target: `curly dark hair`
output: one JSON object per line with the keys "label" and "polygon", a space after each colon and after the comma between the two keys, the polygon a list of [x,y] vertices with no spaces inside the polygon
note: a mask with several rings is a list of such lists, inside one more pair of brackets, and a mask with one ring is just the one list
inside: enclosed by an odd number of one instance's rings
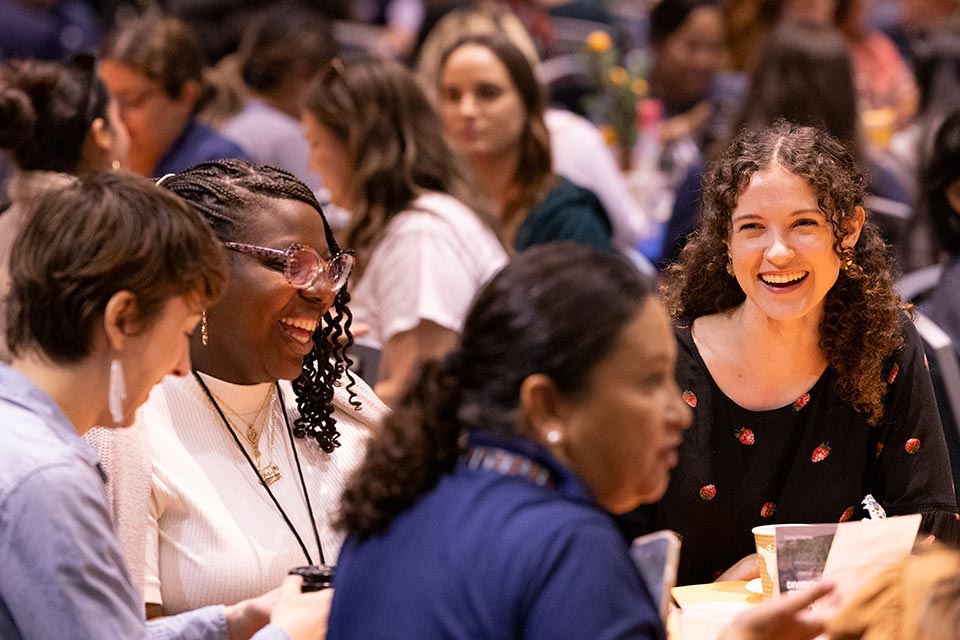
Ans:
{"label": "curly dark hair", "polygon": [[714,162],[704,184],[704,212],[697,229],[681,253],[678,262],[667,269],[661,292],[669,313],[675,318],[690,318],[719,313],[740,305],[746,298],[741,286],[726,271],[732,216],[739,200],[754,174],[777,166],[807,180],[817,194],[818,204],[834,233],[834,250],[844,264],[851,260],[827,295],[820,330],[820,345],[835,376],[835,391],[875,425],[881,420],[886,389],[884,371],[890,357],[904,344],[902,329],[904,307],[894,289],[887,249],[875,224],[866,221],[854,248],[844,249],[841,243],[864,198],[864,178],[847,148],[821,129],[780,120],[760,131],[742,130]]}
{"label": "curly dark hair", "polygon": [[[431,359],[422,366],[417,378],[409,385],[378,437],[370,442],[366,458],[349,483],[342,497],[338,526],[362,537],[384,531],[396,516],[434,486],[455,464],[460,452],[458,441],[461,433],[477,431],[522,435],[523,424],[519,399],[521,383],[532,374],[547,374],[561,393],[572,395],[584,389],[593,370],[613,347],[622,330],[653,294],[653,285],[624,258],[572,243],[552,243],[532,248],[519,254],[481,290],[468,314],[458,349],[443,362]],[[583,308],[591,309],[590,321],[583,321]]]}
{"label": "curly dark hair", "polygon": [[[335,255],[340,249],[320,205],[311,190],[291,173],[274,167],[231,159],[224,159],[200,164],[182,172],[162,178],[160,184],[188,202],[208,221],[214,232],[223,241],[231,241],[260,207],[263,198],[298,200],[314,208],[323,220],[326,239],[330,252]],[[345,374],[351,405],[361,408],[354,391],[355,379],[348,367],[353,363],[346,351],[354,343],[350,330],[352,315],[348,307],[349,294],[345,285],[336,295],[333,306],[324,316],[313,337],[314,346],[304,359],[301,373],[293,382],[300,414],[293,424],[294,436],[314,438],[324,452],[331,453],[339,444],[339,434],[333,414],[334,388]]]}

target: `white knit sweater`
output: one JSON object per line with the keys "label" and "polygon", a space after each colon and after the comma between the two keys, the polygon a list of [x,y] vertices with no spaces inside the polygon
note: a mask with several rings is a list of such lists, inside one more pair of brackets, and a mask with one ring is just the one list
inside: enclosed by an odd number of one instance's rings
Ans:
{"label": "white knit sweater", "polygon": [[[162,604],[165,615],[175,614],[210,604],[229,603],[259,595],[277,586],[290,568],[307,564],[299,544],[193,376],[182,378],[169,377],[156,387],[129,431],[108,431],[109,446],[103,447],[104,435],[91,435],[111,482],[108,486],[122,544],[135,582],[143,585],[145,602]],[[334,564],[343,537],[328,526],[348,477],[363,458],[366,438],[377,428],[387,409],[361,381],[354,390],[363,404],[359,412],[349,405],[344,387],[336,388],[334,403],[341,447],[326,455],[313,440],[295,440],[327,564]],[[285,425],[277,419],[273,460],[283,476],[270,487],[299,534],[315,563],[319,556]],[[211,391],[240,415],[253,416],[272,385],[234,385],[203,376]],[[296,402],[290,383],[280,382],[291,425],[297,415]],[[264,463],[269,457],[269,441],[266,435],[259,443]],[[235,416],[224,407],[227,417],[237,426]],[[241,435],[241,442],[248,452],[252,449]],[[144,459],[153,460],[149,468],[144,466]],[[150,476],[149,486],[139,479]]]}

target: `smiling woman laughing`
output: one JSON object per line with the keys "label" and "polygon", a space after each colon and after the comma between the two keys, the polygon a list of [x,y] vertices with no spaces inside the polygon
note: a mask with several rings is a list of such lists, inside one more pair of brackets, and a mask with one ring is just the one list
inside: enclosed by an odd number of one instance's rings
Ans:
{"label": "smiling woman laughing", "polygon": [[676,377],[695,416],[668,491],[655,509],[631,514],[629,525],[639,530],[669,528],[683,534],[680,583],[756,577],[756,563],[748,557],[754,546],[751,528],[759,524],[833,522],[862,517],[861,500],[871,492],[890,515],[922,513],[922,530],[954,544],[959,532],[948,456],[919,337],[893,288],[886,247],[863,209],[864,180],[847,148],[821,130],[780,121],[766,129],[742,132],[716,161],[704,187],[704,217],[676,263],[667,271],[664,291],[680,348]]}
{"label": "smiling woman laughing", "polygon": [[210,225],[226,250],[228,279],[222,299],[206,309],[190,344],[191,375],[163,380],[140,412],[135,428],[145,431],[153,467],[148,501],[137,494],[137,480],[128,483],[111,472],[121,522],[148,523],[147,532],[120,529],[127,540],[147,539],[145,550],[129,548],[125,552],[147,559],[143,582],[148,615],[173,614],[211,602],[234,601],[272,588],[295,566],[335,562],[342,537],[328,525],[348,475],[360,461],[369,430],[383,410],[372,391],[345,370],[345,351],[352,343],[347,288],[353,255],[340,249],[311,190],[288,172],[233,159],[202,164],[161,180],[163,186],[187,201]]}

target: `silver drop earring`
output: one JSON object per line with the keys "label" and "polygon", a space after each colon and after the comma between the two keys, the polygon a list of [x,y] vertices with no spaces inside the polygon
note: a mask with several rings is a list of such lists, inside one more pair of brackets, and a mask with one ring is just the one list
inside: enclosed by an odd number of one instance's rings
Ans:
{"label": "silver drop earring", "polygon": [[126,398],[126,388],[123,368],[122,364],[118,358],[113,358],[110,367],[109,392],[108,397],[110,414],[115,425],[119,425],[123,422],[124,416],[124,405]]}

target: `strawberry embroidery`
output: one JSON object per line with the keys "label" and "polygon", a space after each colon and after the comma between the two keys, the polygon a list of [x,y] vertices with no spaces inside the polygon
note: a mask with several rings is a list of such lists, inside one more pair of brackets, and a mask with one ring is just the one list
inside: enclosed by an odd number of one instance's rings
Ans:
{"label": "strawberry embroidery", "polygon": [[816,463],[823,461],[830,455],[831,447],[827,443],[822,443],[813,450],[811,457],[811,462]]}
{"label": "strawberry embroidery", "polygon": [[915,438],[911,438],[906,441],[905,446],[905,450],[907,454],[913,455],[919,451],[921,444],[919,439]]}
{"label": "strawberry embroidery", "polygon": [[697,398],[693,391],[688,390],[684,390],[682,394],[683,399],[691,408],[695,408],[697,405]]}
{"label": "strawberry embroidery", "polygon": [[810,399],[810,393],[806,393],[794,401],[792,406],[794,411],[800,411],[809,403]]}
{"label": "strawberry embroidery", "polygon": [[712,484],[702,486],[699,492],[700,498],[705,501],[710,501],[715,497],[716,493],[716,487]]}
{"label": "strawberry embroidery", "polygon": [[897,377],[900,369],[898,364],[894,363],[889,375],[888,374],[887,383],[892,385]]}
{"label": "strawberry embroidery", "polygon": [[839,520],[840,523],[850,520],[854,512],[854,507],[850,506],[845,509]]}
{"label": "strawberry embroidery", "polygon": [[774,513],[777,505],[773,502],[767,502],[762,505],[760,512],[761,517],[766,518],[771,517]]}
{"label": "strawberry embroidery", "polygon": [[746,428],[742,428],[737,430],[734,435],[741,444],[749,446],[753,445],[755,442],[755,436],[751,429]]}

